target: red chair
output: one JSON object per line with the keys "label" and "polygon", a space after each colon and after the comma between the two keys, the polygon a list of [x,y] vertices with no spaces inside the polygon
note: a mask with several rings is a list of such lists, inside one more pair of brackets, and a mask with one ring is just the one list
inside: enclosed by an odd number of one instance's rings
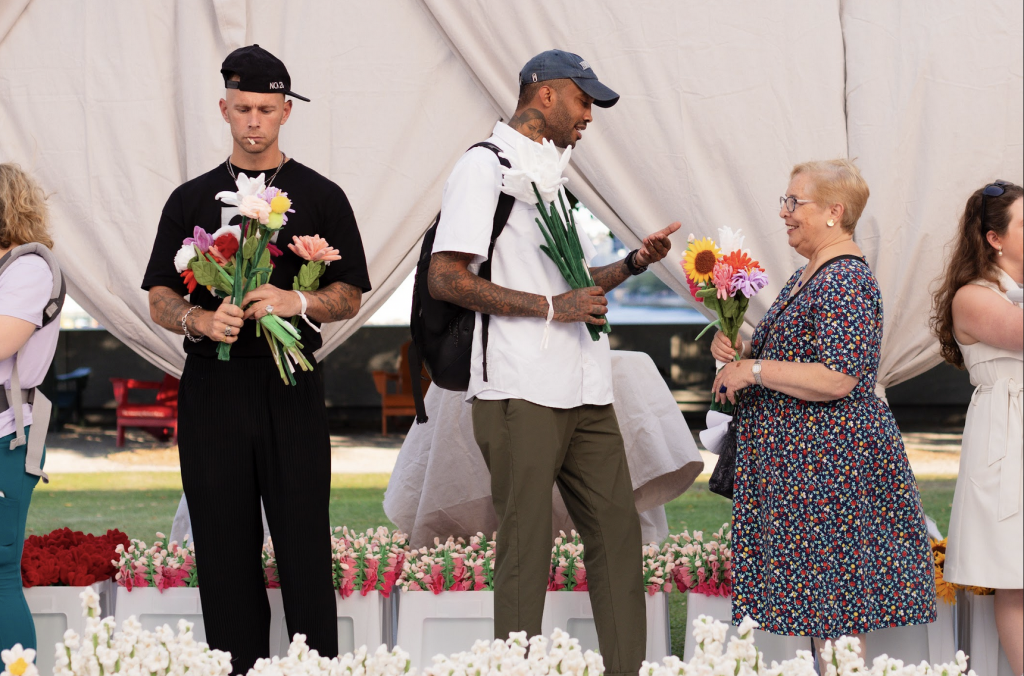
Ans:
{"label": "red chair", "polygon": [[[412,341],[408,341],[401,346],[400,359],[398,365],[398,372],[373,371],[372,375],[381,400],[382,433],[387,436],[387,417],[392,416],[415,416],[416,412],[413,398],[408,353]],[[430,379],[425,367],[421,371],[421,375],[425,380],[423,389],[424,395],[430,384]]]}
{"label": "red chair", "polygon": [[[116,404],[117,426],[116,447],[123,447],[126,427],[140,427],[144,428],[159,439],[164,440],[170,437],[176,444],[177,438],[177,401],[179,380],[166,374],[162,382],[119,378],[109,378],[113,386]],[[129,393],[133,390],[157,390],[155,403],[133,403],[129,401]]]}

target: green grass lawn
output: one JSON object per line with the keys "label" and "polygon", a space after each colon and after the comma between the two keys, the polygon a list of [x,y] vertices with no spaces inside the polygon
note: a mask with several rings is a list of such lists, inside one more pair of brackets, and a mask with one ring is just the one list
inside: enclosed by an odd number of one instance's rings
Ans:
{"label": "green grass lawn", "polygon": [[[27,534],[43,534],[64,526],[90,533],[102,533],[111,528],[118,528],[129,536],[152,543],[156,531],[168,533],[181,496],[180,475],[173,473],[131,473],[63,474],[54,476],[50,484],[40,484],[34,494],[28,516]],[[395,527],[384,515],[382,502],[389,475],[333,475],[330,508],[330,524],[362,530],[382,525]],[[675,533],[685,529],[711,534],[731,518],[732,501],[710,493],[706,477],[665,507],[670,531]],[[922,477],[918,480],[925,512],[935,520],[940,530],[945,533],[948,527],[955,480],[948,478]],[[670,597],[670,619],[674,654],[682,657],[684,630],[686,619],[685,595],[673,593]]]}

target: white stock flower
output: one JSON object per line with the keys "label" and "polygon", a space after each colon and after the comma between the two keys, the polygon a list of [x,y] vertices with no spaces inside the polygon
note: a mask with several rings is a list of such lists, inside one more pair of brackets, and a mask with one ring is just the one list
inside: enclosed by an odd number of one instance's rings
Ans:
{"label": "white stock flower", "polygon": [[256,177],[251,179],[243,172],[239,172],[236,179],[237,192],[225,191],[220,192],[215,195],[215,199],[221,201],[225,204],[233,206],[239,207],[245,196],[255,196],[260,193],[264,192],[266,188],[264,182],[265,174],[261,173]]}
{"label": "white stock flower", "polygon": [[190,244],[183,244],[174,257],[174,267],[179,274],[183,272],[188,267],[189,263],[197,257],[196,249],[193,244],[189,243]]}
{"label": "white stock flower", "polygon": [[252,195],[245,195],[238,205],[239,212],[244,216],[258,221],[265,226],[268,223],[271,210],[269,203],[259,197]]}
{"label": "white stock flower", "polygon": [[530,204],[536,204],[537,199],[533,187],[534,183],[546,205],[557,199],[558,193],[562,186],[568,179],[561,176],[571,157],[571,147],[566,148],[560,155],[556,146],[545,138],[541,144],[525,139],[519,139],[514,153],[509,158],[512,169],[503,168],[503,192]]}

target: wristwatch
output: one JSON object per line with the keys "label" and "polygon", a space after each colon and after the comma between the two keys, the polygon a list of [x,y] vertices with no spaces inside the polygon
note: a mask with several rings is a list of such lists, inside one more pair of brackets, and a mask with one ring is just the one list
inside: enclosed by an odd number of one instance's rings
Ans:
{"label": "wristwatch", "polygon": [[635,257],[639,250],[638,248],[628,253],[624,260],[630,274],[634,276],[647,272],[648,266],[639,267],[635,261]]}
{"label": "wristwatch", "polygon": [[758,358],[755,362],[752,367],[752,372],[755,381],[757,385],[763,387],[763,383],[761,378],[762,364],[762,360]]}

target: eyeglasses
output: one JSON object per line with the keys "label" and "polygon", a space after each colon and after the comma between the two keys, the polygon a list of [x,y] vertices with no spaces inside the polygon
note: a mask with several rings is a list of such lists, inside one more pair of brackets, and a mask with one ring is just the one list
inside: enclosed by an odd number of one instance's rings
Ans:
{"label": "eyeglasses", "polygon": [[790,213],[794,212],[798,205],[813,202],[813,200],[802,200],[798,199],[794,196],[783,196],[779,198],[780,200],[780,206],[784,206]]}
{"label": "eyeglasses", "polygon": [[981,228],[983,233],[987,232],[986,225],[986,220],[987,206],[986,199],[988,196],[997,197],[1003,195],[1007,187],[1014,185],[1008,181],[998,180],[985,186],[982,192],[982,211]]}

